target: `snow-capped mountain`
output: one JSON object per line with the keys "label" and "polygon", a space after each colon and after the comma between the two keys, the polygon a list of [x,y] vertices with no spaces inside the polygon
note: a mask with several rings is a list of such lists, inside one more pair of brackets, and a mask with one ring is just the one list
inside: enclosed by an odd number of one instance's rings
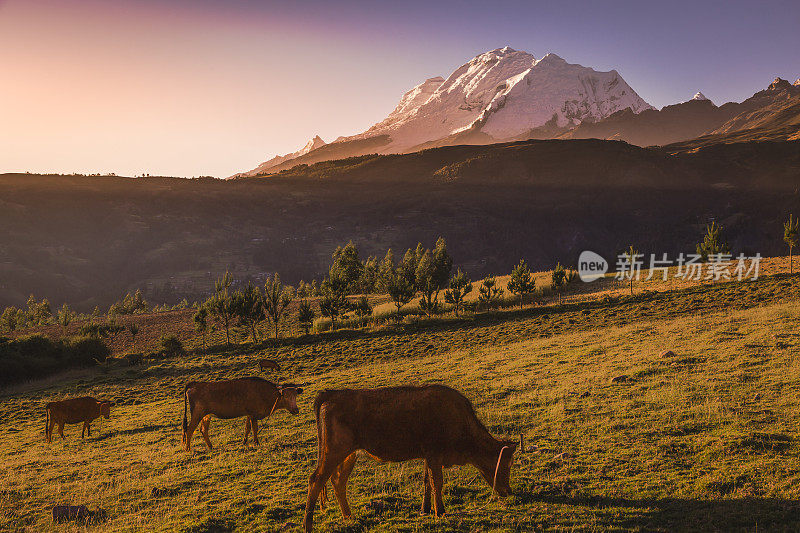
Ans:
{"label": "snow-capped mountain", "polygon": [[538,60],[530,54],[506,47],[481,54],[460,67],[445,80],[430,78],[404,95],[396,109],[385,119],[361,134],[343,139],[349,140],[387,134],[392,138],[384,152],[399,152],[423,143],[468,130],[479,131],[498,140],[510,138],[552,121],[563,127],[576,125],[587,119],[594,121],[604,118],[619,110],[629,108],[636,113],[653,108],[637,95],[616,71],[602,72],[567,62],[554,54],[549,54]]}
{"label": "snow-capped mountain", "polygon": [[692,100],[701,101],[709,100],[702,92],[698,91],[692,98]]}
{"label": "snow-capped mountain", "polygon": [[338,138],[313,155],[305,148],[296,153],[271,159],[244,175],[254,175],[277,171],[301,163],[311,163],[336,152],[338,158],[373,153],[399,153],[417,150],[424,144],[474,133],[481,143],[497,142],[526,136],[532,130],[546,125],[560,131],[575,127],[585,121],[596,122],[626,108],[636,114],[652,108],[622,78],[617,71],[599,72],[591,68],[569,63],[552,53],[538,59],[529,53],[505,47],[480,54],[454,71],[447,79],[440,77],[429,78],[404,94],[396,107],[386,118],[360,134]]}

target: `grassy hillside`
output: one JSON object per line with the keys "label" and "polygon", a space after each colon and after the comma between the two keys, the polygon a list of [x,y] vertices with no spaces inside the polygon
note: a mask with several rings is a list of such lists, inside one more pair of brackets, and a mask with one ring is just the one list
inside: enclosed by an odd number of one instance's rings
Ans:
{"label": "grassy hillside", "polygon": [[[355,521],[345,525],[336,506],[316,514],[320,530],[447,531],[557,529],[597,531],[797,530],[800,526],[800,475],[797,468],[800,397],[798,347],[800,276],[776,275],[753,282],[691,286],[627,297],[619,295],[487,316],[369,331],[350,331],[297,340],[255,353],[247,348],[151,363],[144,367],[86,371],[17,388],[0,399],[4,430],[0,435],[0,457],[6,473],[0,481],[0,528],[50,529],[48,506],[69,502],[105,507],[110,517],[101,530],[155,529],[180,531],[257,530],[294,530],[301,522],[307,479],[316,459],[316,437],[310,405],[321,388],[409,383],[446,383],[463,391],[475,404],[480,417],[495,434],[523,435],[535,449],[517,459],[512,481],[517,495],[501,502],[489,500],[489,489],[470,467],[448,470],[445,482],[446,519],[419,518],[421,464],[379,465],[364,457],[357,466],[349,488]],[[181,391],[185,381],[251,375],[262,352],[278,358],[288,367],[282,376],[307,383],[299,416],[277,413],[263,428],[261,448],[241,446],[244,421],[211,421],[214,450],[208,453],[197,435],[192,456],[180,450]],[[114,399],[120,404],[92,437],[81,442],[77,425],[66,428],[67,440],[43,443],[44,402],[80,394]],[[629,376],[625,382],[611,383],[619,375]],[[660,356],[668,348],[676,355]]]}
{"label": "grassy hillside", "polygon": [[89,312],[97,304],[103,308],[139,287],[153,303],[175,303],[182,298],[199,299],[208,293],[214,279],[229,269],[237,279],[261,280],[266,273],[279,272],[288,283],[323,275],[335,247],[354,239],[362,254],[383,256],[389,247],[401,252],[421,241],[430,247],[441,234],[457,264],[475,277],[508,271],[524,256],[535,269],[551,269],[555,263],[574,264],[580,252],[588,248],[608,257],[634,243],[643,253],[692,252],[710,219],[721,221],[733,250],[771,255],[783,250],[781,225],[789,212],[800,213],[796,185],[800,161],[800,141],[719,146],[672,156],[664,152],[639,148],[620,142],[575,140],[571,141],[530,141],[482,146],[453,146],[404,155],[364,157],[320,163],[261,178],[233,180],[12,175],[0,175],[0,307],[24,304],[31,292],[59,307],[65,301],[77,310]]}

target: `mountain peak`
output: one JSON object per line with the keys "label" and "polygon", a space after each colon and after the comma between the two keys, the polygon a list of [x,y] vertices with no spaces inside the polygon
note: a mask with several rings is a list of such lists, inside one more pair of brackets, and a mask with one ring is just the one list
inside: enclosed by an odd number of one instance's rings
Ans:
{"label": "mountain peak", "polygon": [[545,62],[553,64],[562,63],[567,63],[564,59],[557,55],[553,53],[549,53],[535,63],[537,64]]}
{"label": "mountain peak", "polygon": [[317,148],[326,144],[324,140],[318,135],[315,135],[305,146],[301,151],[307,152]]}
{"label": "mountain peak", "polygon": [[698,91],[692,98],[691,100],[696,100],[700,101],[709,100],[702,92]]}
{"label": "mountain peak", "polygon": [[800,86],[800,78],[798,78],[794,83],[793,85],[796,86]]}
{"label": "mountain peak", "polygon": [[779,90],[789,88],[793,86],[786,80],[779,77],[776,77],[774,81],[769,85],[769,90]]}

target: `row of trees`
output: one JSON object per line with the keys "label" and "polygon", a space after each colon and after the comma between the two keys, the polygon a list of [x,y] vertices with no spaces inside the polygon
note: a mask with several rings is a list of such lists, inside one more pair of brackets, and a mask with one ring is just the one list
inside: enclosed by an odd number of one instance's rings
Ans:
{"label": "row of trees", "polygon": [[[285,316],[286,309],[296,296],[292,287],[284,286],[277,273],[267,279],[262,289],[250,282],[243,289],[232,290],[233,278],[228,271],[224,276],[215,282],[214,294],[200,306],[194,316],[195,329],[203,335],[203,342],[205,347],[207,333],[215,327],[214,322],[224,329],[227,343],[230,344],[230,331],[232,327],[239,326],[249,330],[254,343],[258,342],[259,325],[267,320],[273,325],[275,337],[279,336],[279,327]],[[313,316],[309,319],[313,321]]]}
{"label": "row of trees", "polygon": [[39,301],[31,294],[25,308],[19,308],[12,306],[5,308],[0,317],[0,331],[12,332],[12,331],[26,327],[51,324],[53,320],[53,315],[49,301],[46,298]]}

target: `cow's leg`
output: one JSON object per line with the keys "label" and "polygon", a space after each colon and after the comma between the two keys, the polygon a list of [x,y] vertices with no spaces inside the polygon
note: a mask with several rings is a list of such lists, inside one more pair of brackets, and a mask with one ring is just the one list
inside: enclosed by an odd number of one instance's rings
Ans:
{"label": "cow's leg", "polygon": [[62,421],[63,422],[59,422],[59,429],[58,427],[59,434],[63,440],[65,438],[64,435],[63,431],[64,427],[64,422]]}
{"label": "cow's leg", "polygon": [[304,530],[309,533],[313,527],[313,512],[320,494],[324,489],[327,482],[338,466],[348,455],[333,457],[323,454],[317,467],[310,477],[304,523]]}
{"label": "cow's leg", "polygon": [[351,512],[347,499],[346,492],[346,488],[347,482],[357,460],[357,452],[354,452],[343,461],[332,474],[331,479],[335,495],[340,506],[344,519],[350,518]]}
{"label": "cow's leg", "polygon": [[253,433],[253,437],[254,443],[257,446],[261,445],[260,444],[258,438],[258,429],[259,431],[258,420],[254,417],[249,417],[249,418]]}
{"label": "cow's leg", "polygon": [[200,430],[209,450],[211,450],[212,446],[211,442],[209,438],[209,431],[211,415],[209,414],[204,417],[201,422],[200,426]]}
{"label": "cow's leg", "polygon": [[427,461],[429,466],[430,478],[432,484],[434,504],[434,512],[437,517],[444,515],[445,512],[442,495],[443,479],[442,464],[437,461]]}
{"label": "cow's leg", "polygon": [[46,438],[47,443],[51,443],[52,439],[52,435],[54,427],[55,427],[56,421],[51,417],[47,425]]}
{"label": "cow's leg", "polygon": [[431,479],[427,459],[424,463],[423,490],[423,497],[421,513],[424,514],[430,514],[431,510]]}
{"label": "cow's leg", "polygon": [[87,421],[85,422],[87,433],[87,437],[91,436],[91,431],[90,424],[91,426],[91,421]]}
{"label": "cow's leg", "polygon": [[250,416],[246,417],[245,430],[244,442],[242,444],[247,445],[248,440],[250,431],[251,429]]}
{"label": "cow's leg", "polygon": [[187,426],[184,442],[186,451],[191,451],[191,441],[193,433],[202,419],[201,413],[197,410],[191,414],[191,419]]}

